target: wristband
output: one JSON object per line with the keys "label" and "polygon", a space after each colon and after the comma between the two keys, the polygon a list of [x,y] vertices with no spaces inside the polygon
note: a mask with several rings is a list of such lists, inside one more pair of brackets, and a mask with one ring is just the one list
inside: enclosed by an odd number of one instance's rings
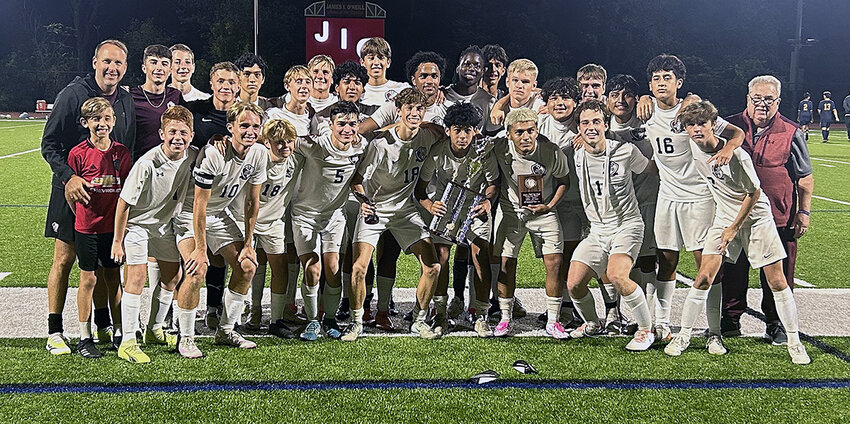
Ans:
{"label": "wristband", "polygon": [[801,213],[805,215],[810,216],[810,211],[806,210],[803,210],[801,209],[797,211],[797,213]]}

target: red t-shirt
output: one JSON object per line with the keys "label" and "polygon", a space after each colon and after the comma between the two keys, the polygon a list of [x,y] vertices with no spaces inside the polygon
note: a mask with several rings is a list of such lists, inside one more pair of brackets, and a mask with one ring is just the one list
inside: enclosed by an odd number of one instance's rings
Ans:
{"label": "red t-shirt", "polygon": [[88,190],[91,198],[89,204],[75,203],[75,231],[86,234],[104,234],[113,232],[116,207],[124,181],[128,175],[131,168],[131,156],[129,151],[123,144],[113,141],[107,151],[102,151],[97,148],[87,139],[70,150],[68,158],[68,164],[77,176],[81,177],[93,185]]}

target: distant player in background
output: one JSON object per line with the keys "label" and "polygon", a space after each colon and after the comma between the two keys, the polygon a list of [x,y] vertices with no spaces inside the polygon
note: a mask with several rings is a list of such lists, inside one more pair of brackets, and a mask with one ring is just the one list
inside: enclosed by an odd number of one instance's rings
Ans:
{"label": "distant player in background", "polygon": [[361,101],[367,105],[375,105],[380,106],[388,102],[392,102],[393,98],[405,88],[411,87],[408,82],[399,82],[388,80],[386,73],[391,64],[391,60],[392,54],[390,46],[386,40],[380,37],[374,37],[364,43],[359,53],[360,57],[360,62],[367,70],[369,76],[369,80],[365,87],[365,91]]}
{"label": "distant player in background", "polygon": [[823,144],[828,142],[829,130],[831,123],[838,120],[838,115],[835,103],[831,98],[831,91],[823,91],[823,100],[819,101],[818,110],[823,140],[822,139]]}
{"label": "distant player in background", "polygon": [[273,107],[267,110],[269,119],[283,119],[288,121],[294,125],[297,131],[298,137],[305,137],[316,134],[315,128],[311,125],[315,110],[310,106],[309,101],[313,88],[313,78],[308,68],[301,65],[295,65],[288,69],[284,77],[284,86],[287,93],[286,97],[288,101],[281,107]]}
{"label": "distant player in background", "polygon": [[809,92],[806,92],[803,98],[798,105],[797,114],[797,121],[800,125],[801,129],[805,135],[805,139],[808,140],[808,125],[813,122],[813,113],[812,113],[814,106]]}
{"label": "distant player in background", "polygon": [[205,100],[211,97],[211,94],[203,92],[192,85],[191,80],[195,70],[194,53],[187,45],[178,43],[170,47],[171,55],[171,77],[173,82],[168,86],[179,89],[185,102],[200,100]]}
{"label": "distant player in background", "polygon": [[[500,81],[505,75],[508,62],[508,57],[504,49],[497,44],[490,44],[485,46],[481,49],[485,65],[482,79],[479,86],[496,99],[504,98],[505,92],[499,88]],[[484,121],[484,134],[488,136],[494,136],[500,129],[500,125],[494,125],[490,120],[485,111]]]}
{"label": "distant player in background", "polygon": [[844,98],[842,106],[844,110],[845,124],[846,127],[848,140],[850,140],[850,93]]}

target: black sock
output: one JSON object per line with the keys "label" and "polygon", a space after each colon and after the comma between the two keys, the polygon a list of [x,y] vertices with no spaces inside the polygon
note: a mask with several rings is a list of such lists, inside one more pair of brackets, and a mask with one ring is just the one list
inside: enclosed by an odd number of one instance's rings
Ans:
{"label": "black sock", "polygon": [[468,273],[468,267],[469,265],[468,260],[455,258],[453,264],[452,268],[454,296],[463,299],[464,295],[466,280]]}
{"label": "black sock", "polygon": [[110,312],[108,307],[106,308],[96,308],[94,311],[94,323],[98,329],[105,329],[112,325]]}
{"label": "black sock", "polygon": [[822,134],[823,138],[824,141],[828,140],[829,131],[826,130],[822,130]]}
{"label": "black sock", "polygon": [[210,307],[220,308],[222,303],[224,288],[224,283],[226,271],[226,267],[218,267],[211,265],[208,268],[206,276],[207,298],[207,306]]}
{"label": "black sock", "polygon": [[370,289],[366,290],[369,294],[371,292],[371,288],[374,284],[375,278],[375,267],[372,261],[370,261],[366,274],[365,279],[366,284]]}
{"label": "black sock", "polygon": [[614,309],[617,307],[617,302],[605,302],[605,306],[606,312],[606,314],[609,310]]}
{"label": "black sock", "polygon": [[64,333],[63,326],[63,322],[62,314],[50,313],[48,316],[48,334],[60,333]]}

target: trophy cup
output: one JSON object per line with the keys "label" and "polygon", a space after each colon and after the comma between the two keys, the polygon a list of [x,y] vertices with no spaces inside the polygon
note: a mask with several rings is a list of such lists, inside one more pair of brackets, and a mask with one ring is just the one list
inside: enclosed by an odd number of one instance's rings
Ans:
{"label": "trophy cup", "polygon": [[[364,194],[354,190],[352,190],[353,195],[359,202],[367,204],[374,207],[375,205],[374,201]],[[364,217],[364,221],[366,224],[373,225],[379,223],[379,218],[376,213],[373,213]],[[376,195],[379,188],[380,190],[380,185],[376,191]]]}

